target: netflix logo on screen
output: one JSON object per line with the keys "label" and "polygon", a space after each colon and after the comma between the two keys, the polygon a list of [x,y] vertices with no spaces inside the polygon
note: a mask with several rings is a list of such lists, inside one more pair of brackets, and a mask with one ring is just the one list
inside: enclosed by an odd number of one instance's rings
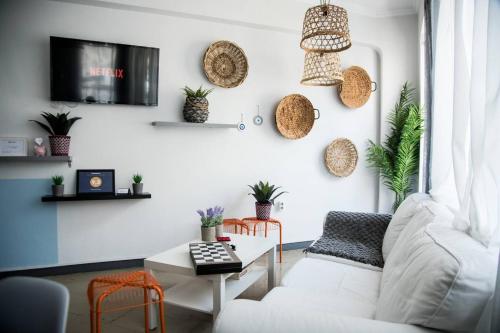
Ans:
{"label": "netflix logo on screen", "polygon": [[120,79],[123,79],[125,74],[124,73],[124,69],[118,68],[97,67],[91,67],[89,71],[89,75],[92,76],[101,76],[112,77]]}

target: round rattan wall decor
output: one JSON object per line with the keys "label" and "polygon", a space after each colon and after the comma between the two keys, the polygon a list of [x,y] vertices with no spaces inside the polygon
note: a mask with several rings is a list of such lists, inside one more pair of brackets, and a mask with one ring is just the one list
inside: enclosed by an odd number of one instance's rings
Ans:
{"label": "round rattan wall decor", "polygon": [[342,84],[338,86],[338,94],[343,104],[350,108],[358,108],[364,105],[368,100],[372,91],[372,82],[367,72],[363,68],[356,66],[352,66],[343,71],[343,76],[344,80]]}
{"label": "round rattan wall decor", "polygon": [[[315,120],[319,118],[319,111],[313,107],[312,103],[305,97],[299,94],[292,94],[283,98],[280,102],[275,112],[276,123],[278,130],[283,136],[289,139],[299,139],[307,135],[313,127]],[[318,111],[317,118],[314,111]]]}
{"label": "round rattan wall decor", "polygon": [[228,41],[218,41],[211,44],[205,53],[203,62],[205,74],[210,82],[221,87],[228,88],[232,88],[241,84],[246,78],[248,71],[248,62],[245,54],[242,49],[235,44]]}
{"label": "round rattan wall decor", "polygon": [[356,167],[358,159],[358,155],[357,150],[354,144],[349,140],[345,138],[338,138],[333,140],[327,148],[325,152],[325,162],[326,166],[330,173],[336,176],[341,177],[346,177],[352,174],[352,173]]}

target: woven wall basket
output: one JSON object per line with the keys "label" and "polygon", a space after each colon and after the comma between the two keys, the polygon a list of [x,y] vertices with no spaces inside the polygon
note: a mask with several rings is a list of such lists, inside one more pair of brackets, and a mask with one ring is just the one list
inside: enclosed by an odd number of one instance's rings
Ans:
{"label": "woven wall basket", "polygon": [[330,173],[336,176],[340,177],[344,177],[349,176],[353,172],[356,167],[358,159],[358,155],[357,150],[354,144],[349,140],[345,138],[339,138],[332,141],[332,142],[327,148],[325,152],[325,162],[326,166]]}
{"label": "woven wall basket", "polygon": [[343,71],[344,82],[338,86],[338,94],[343,104],[350,108],[358,108],[364,105],[368,100],[372,91],[372,82],[367,72],[363,68],[356,66],[352,66]]}
{"label": "woven wall basket", "polygon": [[[315,120],[319,118],[319,111],[313,107],[312,103],[305,97],[299,94],[292,94],[283,98],[280,102],[276,110],[275,116],[276,120],[276,124],[279,131],[283,136],[289,139],[299,139],[307,135],[313,127]],[[315,112],[316,110],[318,113],[317,118]]]}
{"label": "woven wall basket", "polygon": [[242,49],[235,44],[228,41],[217,41],[210,45],[205,53],[203,62],[205,74],[210,82],[221,87],[230,88],[240,85],[246,78],[248,70],[248,61]]}

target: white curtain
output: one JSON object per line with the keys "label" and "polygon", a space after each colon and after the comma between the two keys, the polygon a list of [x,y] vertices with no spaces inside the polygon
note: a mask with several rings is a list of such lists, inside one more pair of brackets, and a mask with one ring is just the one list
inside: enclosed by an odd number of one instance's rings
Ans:
{"label": "white curtain", "polygon": [[455,227],[465,230],[473,237],[487,246],[500,244],[500,0],[440,0],[432,2],[433,22],[433,63],[432,84],[433,88],[431,162],[431,194],[436,200],[446,204],[456,212]]}

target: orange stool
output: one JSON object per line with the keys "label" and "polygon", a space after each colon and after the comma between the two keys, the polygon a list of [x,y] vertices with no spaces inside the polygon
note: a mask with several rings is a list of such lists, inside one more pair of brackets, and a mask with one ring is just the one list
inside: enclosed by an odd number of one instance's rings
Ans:
{"label": "orange stool", "polygon": [[280,264],[282,261],[282,225],[280,221],[272,218],[265,220],[261,220],[256,217],[247,217],[242,219],[242,221],[248,225],[248,228],[250,228],[249,224],[253,224],[253,234],[255,237],[257,230],[262,231],[261,226],[262,222],[264,225],[264,236],[267,237],[268,233],[268,224],[269,226],[270,224],[271,228],[270,230],[274,230],[279,229],[280,256]]}
{"label": "orange stool", "polygon": [[[224,232],[238,234],[238,227],[240,227],[240,231],[239,234],[243,234],[243,229],[246,229],[246,234],[249,235],[249,228],[247,224],[241,220],[239,219],[233,218],[229,218],[231,219],[224,219],[223,222]],[[233,233],[233,229],[234,227],[234,231]]]}
{"label": "orange stool", "polygon": [[[104,312],[110,312],[123,310],[136,307],[144,306],[145,322],[145,332],[149,333],[149,317],[150,305],[158,304],[161,328],[161,332],[165,333],[163,291],[159,284],[153,276],[146,272],[142,271],[136,271],[134,272],[127,272],[97,277],[90,281],[87,292],[90,309],[90,316],[91,332],[101,333],[101,317]],[[106,303],[106,310],[103,310],[103,303]],[[156,293],[156,297],[153,297],[153,293]]]}

